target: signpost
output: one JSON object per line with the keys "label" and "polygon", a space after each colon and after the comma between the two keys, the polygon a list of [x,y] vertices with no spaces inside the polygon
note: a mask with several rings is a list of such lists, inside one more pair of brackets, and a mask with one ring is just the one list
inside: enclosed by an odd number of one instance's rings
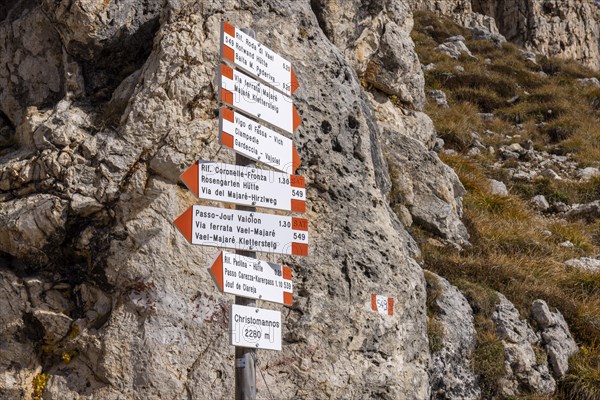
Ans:
{"label": "signpost", "polygon": [[283,130],[292,134],[301,123],[301,119],[293,103],[291,98],[279,92],[239,71],[235,70],[222,63],[220,70],[220,88],[219,92],[220,100],[234,108],[247,113],[257,118]]}
{"label": "signpost", "polygon": [[308,255],[308,221],[303,218],[292,217],[246,211],[226,209],[194,205],[176,219],[174,223],[182,233],[192,244],[208,246],[215,246],[243,250],[306,256]]}
{"label": "signpost", "polygon": [[281,313],[277,311],[262,309],[235,304],[232,304],[230,310],[229,328],[230,334],[230,345],[260,349],[281,350],[282,327],[281,326]]}
{"label": "signpost", "polygon": [[288,305],[292,305],[292,271],[289,267],[271,263],[227,252],[220,252],[209,269],[210,273],[221,292],[254,299],[273,302]]}
{"label": "signpost", "polygon": [[265,126],[227,108],[220,109],[220,132],[219,139],[221,144],[231,148],[237,153],[256,161],[260,162],[283,172],[294,173],[300,164],[301,160],[292,140]]}
{"label": "signpost", "polygon": [[304,177],[248,167],[205,161],[198,161],[182,174],[181,178],[192,192],[200,199],[220,201],[243,205],[270,208],[288,211],[302,212],[306,210],[305,201],[306,195],[304,187]]}
{"label": "signpost", "polygon": [[298,81],[290,62],[285,59],[240,30],[231,25],[226,22],[222,22],[221,39],[221,49],[222,59],[230,61],[237,67],[252,75],[258,79],[276,88],[289,96],[293,94],[299,86]]}
{"label": "signpost", "polygon": [[[257,206],[285,211],[304,212],[306,208],[306,193],[303,177],[293,175],[300,164],[300,158],[292,140],[263,125],[260,121],[292,134],[302,122],[290,96],[300,87],[290,62],[255,40],[254,30],[240,30],[223,21],[221,33],[221,59],[246,72],[241,72],[224,63],[219,67],[219,100],[240,112],[224,108],[220,110],[219,143],[236,151],[235,165],[205,161],[198,161],[182,174],[181,178],[199,199],[235,203],[235,209],[193,205],[173,222],[191,244],[234,248],[236,253],[220,252],[209,271],[221,291],[235,295],[235,304],[231,305],[229,322],[230,344],[235,345],[235,400],[256,400],[256,348],[281,350],[282,342],[281,312],[256,308],[256,300],[264,300],[287,305],[292,304],[292,272],[289,267],[256,260],[256,251],[303,256],[308,256],[308,223],[306,219],[283,215],[275,215],[255,212]],[[255,160],[282,172],[259,170],[251,163]]]}

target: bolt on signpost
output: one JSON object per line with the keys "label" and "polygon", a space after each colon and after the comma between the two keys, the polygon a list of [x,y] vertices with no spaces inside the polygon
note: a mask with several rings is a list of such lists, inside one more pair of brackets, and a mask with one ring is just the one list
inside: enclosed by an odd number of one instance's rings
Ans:
{"label": "bolt on signpost", "polygon": [[[301,161],[293,141],[275,129],[292,135],[302,121],[290,97],[300,86],[290,62],[255,40],[254,30],[240,30],[223,21],[221,28],[221,54],[223,62],[219,69],[219,99],[225,106],[220,109],[219,141],[236,152],[235,165],[201,160],[189,167],[180,178],[199,199],[235,204],[235,210],[198,205],[189,208],[173,222],[189,242],[195,245],[212,246],[235,249],[235,253],[221,251],[208,269],[220,292],[236,295],[230,309],[229,332],[231,345],[235,346],[235,400],[256,400],[256,349],[282,350],[282,331],[281,312],[257,308],[256,299],[286,305],[292,305],[292,270],[288,266],[270,263],[256,259],[256,251],[281,254],[308,256],[308,222],[305,218],[256,212],[256,207],[299,213],[306,211],[306,194],[304,178],[294,174]],[[264,164],[277,171],[258,169],[253,162]]]}

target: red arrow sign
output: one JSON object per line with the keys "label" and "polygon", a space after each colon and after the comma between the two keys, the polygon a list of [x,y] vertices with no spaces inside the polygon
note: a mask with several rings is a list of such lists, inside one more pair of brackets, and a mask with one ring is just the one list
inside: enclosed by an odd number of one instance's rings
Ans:
{"label": "red arrow sign", "polygon": [[222,58],[232,63],[237,67],[252,75],[256,78],[267,83],[288,95],[292,94],[298,89],[299,85],[296,75],[289,61],[285,59],[248,35],[226,22],[222,22],[221,40]]}
{"label": "red arrow sign", "polygon": [[301,163],[300,157],[296,148],[292,140],[265,126],[256,121],[246,117],[242,114],[223,107],[220,111],[220,133],[219,140],[222,145],[229,147],[238,153],[272,167],[280,171],[294,174]]}
{"label": "red arrow sign", "polygon": [[236,204],[299,212],[306,212],[306,192],[304,186],[304,176],[292,175],[249,167],[203,161],[198,161],[182,174],[181,178],[194,194],[201,199],[227,202]]}
{"label": "red arrow sign", "polygon": [[239,110],[279,128],[284,130],[289,133],[293,133],[301,123],[301,118],[291,98],[250,77],[243,73],[233,69],[222,63],[220,77],[220,91],[219,89],[220,100],[234,108]]}
{"label": "red arrow sign", "polygon": [[196,205],[191,207],[173,222],[190,243],[198,245],[230,248],[241,250],[304,256],[308,256],[309,243],[308,230],[308,220],[303,218],[237,210],[226,209]]}

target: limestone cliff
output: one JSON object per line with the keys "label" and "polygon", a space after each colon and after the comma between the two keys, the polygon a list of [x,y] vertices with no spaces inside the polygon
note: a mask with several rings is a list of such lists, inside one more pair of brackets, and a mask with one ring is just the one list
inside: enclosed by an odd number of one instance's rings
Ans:
{"label": "limestone cliff", "polygon": [[576,60],[596,70],[600,69],[600,6],[594,2],[572,0],[516,1],[464,0],[421,1],[416,0],[411,3],[414,9],[422,9],[439,12],[444,15],[451,16],[467,27],[476,26],[497,27],[498,31],[509,40],[528,49],[550,56],[557,56]]}

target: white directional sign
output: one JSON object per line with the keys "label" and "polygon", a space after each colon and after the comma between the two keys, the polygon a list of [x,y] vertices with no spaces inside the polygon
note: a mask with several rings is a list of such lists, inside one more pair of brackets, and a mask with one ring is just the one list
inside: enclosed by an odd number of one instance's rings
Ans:
{"label": "white directional sign", "polygon": [[255,348],[260,349],[281,350],[282,336],[281,313],[276,311],[232,304],[230,308],[229,330],[230,334],[230,344],[234,346]]}
{"label": "white directional sign", "polygon": [[274,264],[228,252],[220,252],[209,270],[216,284],[222,292],[248,298],[263,300],[288,305],[292,305],[292,271],[290,267],[284,265]]}
{"label": "white directional sign", "polygon": [[289,133],[293,133],[300,124],[301,119],[293,103],[291,98],[258,81],[239,71],[235,70],[222,63],[220,77],[220,91],[219,89],[220,100],[234,108],[247,113],[259,119],[277,127]]}
{"label": "white directional sign", "polygon": [[308,223],[307,219],[252,212],[194,205],[174,221],[177,227],[192,244],[230,248],[244,250],[304,256],[308,256]]}
{"label": "white directional sign", "polygon": [[203,161],[199,161],[182,174],[181,178],[192,191],[201,199],[220,201],[243,205],[270,208],[289,211],[304,212],[306,208],[306,193],[304,187],[304,177],[250,167],[239,166],[221,163]]}
{"label": "white directional sign", "polygon": [[232,148],[235,152],[274,168],[280,171],[294,174],[301,162],[300,157],[292,140],[265,126],[242,115],[226,108],[222,108],[220,112],[220,133],[219,140],[222,145]]}
{"label": "white directional sign", "polygon": [[288,96],[292,95],[299,86],[296,76],[290,62],[266,47],[245,33],[224,21],[223,21],[221,35],[221,50],[222,58],[231,61],[234,65],[261,80],[280,90]]}

